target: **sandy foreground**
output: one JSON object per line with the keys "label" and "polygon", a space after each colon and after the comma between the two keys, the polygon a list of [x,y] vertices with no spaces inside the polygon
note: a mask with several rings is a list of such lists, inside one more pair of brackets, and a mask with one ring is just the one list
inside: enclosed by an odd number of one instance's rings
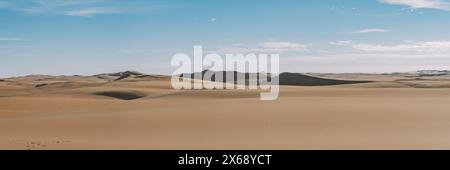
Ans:
{"label": "sandy foreground", "polygon": [[[279,99],[274,101],[260,101],[258,91],[219,90],[198,90],[178,91],[171,89],[170,80],[162,78],[149,78],[142,80],[131,79],[114,82],[96,77],[62,77],[30,76],[26,77],[5,79],[0,82],[0,149],[443,149],[450,149],[450,88],[419,88],[406,83],[394,83],[387,81],[362,84],[312,87],[296,86],[282,86]],[[101,92],[113,92],[117,94],[137,95],[142,98],[132,100],[123,100],[109,96],[97,95]],[[439,81],[440,87],[444,82]]]}

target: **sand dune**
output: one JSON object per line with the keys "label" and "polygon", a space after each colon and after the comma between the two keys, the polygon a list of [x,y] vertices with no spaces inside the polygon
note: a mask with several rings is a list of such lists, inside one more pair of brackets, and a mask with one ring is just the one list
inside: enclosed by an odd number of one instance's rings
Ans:
{"label": "sand dune", "polygon": [[281,73],[279,76],[280,85],[286,85],[307,86],[327,86],[331,85],[352,84],[365,83],[369,83],[372,81],[367,81],[347,80],[330,79],[315,77],[297,73]]}
{"label": "sand dune", "polygon": [[[370,83],[371,81],[354,80],[350,80],[330,79],[317,77],[298,73],[292,73],[284,72],[275,77],[277,77],[280,85],[306,86],[327,86],[332,85],[351,84],[366,83]],[[240,79],[245,79],[244,83],[247,85],[249,84],[249,80],[252,76],[257,81],[260,77],[260,73],[243,73],[235,71],[217,71],[203,70],[205,71],[189,74],[183,74],[179,76],[182,77],[187,76],[187,78],[203,80],[203,77],[208,74],[208,75],[212,75],[211,81],[216,81],[216,75],[221,75],[223,82],[233,83],[238,84]],[[227,78],[227,74],[234,75],[234,80],[228,80]],[[206,77],[204,80],[210,81]]]}
{"label": "sand dune", "polygon": [[412,77],[401,75],[325,75],[311,75],[325,80],[368,81],[372,82],[326,86],[282,86],[279,100],[273,101],[260,101],[258,90],[172,90],[168,76],[148,75],[139,73],[117,80],[122,74],[107,74],[91,76],[50,76],[38,75],[3,79],[0,83],[0,149],[368,149],[429,149],[450,148],[450,88],[446,88],[450,83],[446,77]]}

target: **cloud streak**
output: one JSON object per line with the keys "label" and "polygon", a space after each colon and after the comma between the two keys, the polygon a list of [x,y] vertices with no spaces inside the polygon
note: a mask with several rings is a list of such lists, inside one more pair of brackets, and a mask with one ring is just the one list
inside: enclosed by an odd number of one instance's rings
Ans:
{"label": "cloud streak", "polygon": [[225,48],[221,50],[222,52],[227,53],[239,53],[260,52],[279,52],[300,51],[306,51],[308,45],[299,43],[289,42],[261,42],[263,43],[259,43],[257,47],[241,47]]}
{"label": "cloud streak", "polygon": [[350,45],[355,49],[365,51],[386,52],[420,52],[435,53],[450,52],[450,41],[430,41],[428,42],[404,43],[403,44],[391,45],[385,45],[363,44],[356,44]]}
{"label": "cloud streak", "polygon": [[344,40],[346,41],[339,41],[333,42],[329,42],[329,44],[333,45],[344,46],[348,45],[352,43],[353,43],[353,42],[349,40]]}
{"label": "cloud streak", "polygon": [[304,50],[306,47],[306,45],[304,44],[288,42],[263,42],[265,43],[260,43],[260,46],[264,48],[271,49],[288,50]]}
{"label": "cloud streak", "polygon": [[391,32],[391,30],[376,28],[367,28],[369,29],[365,29],[357,30],[350,33],[353,34],[360,34],[375,33],[382,33]]}
{"label": "cloud streak", "polygon": [[2,8],[10,6],[10,4],[9,3],[4,1],[0,1],[0,8]]}
{"label": "cloud streak", "polygon": [[356,50],[362,51],[375,52],[403,52],[426,53],[446,53],[446,54],[450,53],[450,41],[438,41],[416,42],[407,42],[399,44],[389,45],[378,44],[358,43],[354,43],[351,41],[338,41],[336,42],[330,42],[329,44],[333,45],[342,46],[346,46],[351,47]]}
{"label": "cloud streak", "polygon": [[121,11],[114,9],[110,8],[106,8],[102,7],[103,8],[89,8],[77,10],[69,11],[65,12],[64,16],[65,15],[70,16],[87,17],[91,17],[95,15],[102,14],[107,14],[118,13]]}
{"label": "cloud streak", "polygon": [[432,9],[445,10],[450,11],[450,3],[449,1],[439,0],[378,0],[382,3],[390,4],[395,5],[400,5],[407,6],[412,9]]}
{"label": "cloud streak", "polygon": [[0,37],[0,41],[21,41],[24,40],[20,38],[6,37]]}
{"label": "cloud streak", "polygon": [[110,4],[104,3],[107,1],[99,0],[85,0],[81,1],[65,0],[30,0],[26,1],[18,1],[4,2],[0,2],[0,8],[17,11],[29,14],[51,14],[71,16],[86,17],[92,17],[99,14],[108,14],[119,13],[124,11],[123,9],[119,11],[118,8],[113,8]]}

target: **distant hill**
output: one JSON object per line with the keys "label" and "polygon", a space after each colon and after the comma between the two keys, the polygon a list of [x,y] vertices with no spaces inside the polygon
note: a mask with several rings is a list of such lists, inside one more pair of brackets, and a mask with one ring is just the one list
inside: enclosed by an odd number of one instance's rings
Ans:
{"label": "distant hill", "polygon": [[419,74],[419,76],[438,76],[449,75],[450,73],[450,71],[448,70],[421,70],[417,71],[417,74]]}
{"label": "distant hill", "polygon": [[100,79],[110,80],[111,81],[118,81],[122,80],[127,81],[148,80],[159,79],[163,78],[167,78],[167,76],[157,75],[149,75],[134,71],[125,71],[123,72],[109,73],[94,75],[94,77],[96,77]]}
{"label": "distant hill", "polygon": [[[304,86],[321,86],[336,85],[347,84],[368,83],[373,81],[361,81],[343,80],[329,79],[316,77],[302,74],[298,73],[291,73],[285,72],[278,75],[280,85]],[[216,82],[216,75],[223,74],[223,82],[233,83],[237,84],[238,75],[245,79],[245,84],[248,85],[248,81],[251,76],[258,78],[262,73],[243,73],[235,71],[215,71],[203,70],[205,71],[194,73],[188,73],[186,77],[193,79],[200,77],[203,77],[207,73],[212,76],[211,80]],[[234,74],[234,80],[227,80],[225,74],[227,73]],[[181,74],[180,77],[184,77]]]}
{"label": "distant hill", "polygon": [[298,73],[289,73],[285,72],[287,73],[281,73],[279,76],[280,85],[286,85],[307,86],[321,86],[334,85],[347,84],[368,83],[373,82],[371,81],[362,81],[344,80],[330,79],[315,77]]}

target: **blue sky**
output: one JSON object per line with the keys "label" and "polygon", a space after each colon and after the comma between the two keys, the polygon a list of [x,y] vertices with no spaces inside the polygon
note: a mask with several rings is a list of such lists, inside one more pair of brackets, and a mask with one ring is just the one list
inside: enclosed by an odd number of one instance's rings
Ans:
{"label": "blue sky", "polygon": [[450,4],[449,0],[250,0],[82,0],[78,1],[60,0],[0,0],[0,77],[4,77],[34,74],[70,75],[77,74],[86,75],[127,70],[135,70],[147,73],[160,73],[169,74],[176,68],[170,67],[170,60],[173,55],[181,52],[192,54],[194,45],[203,45],[204,51],[221,53],[248,53],[253,52],[280,53],[281,62],[280,71],[303,72],[383,72],[410,71],[424,69],[450,69]]}

